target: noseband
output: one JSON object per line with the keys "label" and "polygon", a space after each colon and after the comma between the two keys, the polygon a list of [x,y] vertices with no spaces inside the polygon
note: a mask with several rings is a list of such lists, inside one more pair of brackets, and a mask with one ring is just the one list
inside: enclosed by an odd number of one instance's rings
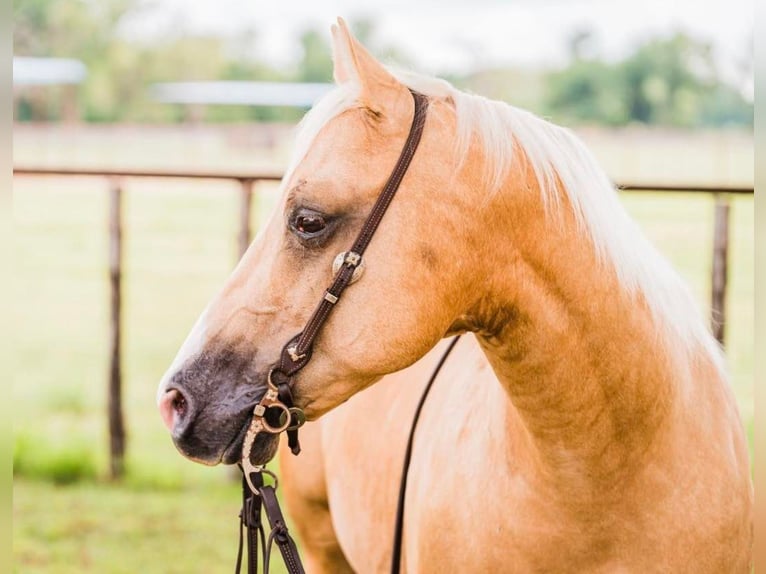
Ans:
{"label": "noseband", "polygon": [[[278,364],[270,370],[267,380],[267,391],[253,410],[253,415],[244,440],[241,463],[245,485],[249,487],[251,496],[258,496],[265,503],[271,495],[268,490],[264,491],[262,475],[263,464],[255,465],[249,460],[256,436],[262,432],[272,434],[287,433],[289,446],[293,454],[299,454],[298,428],[306,421],[302,410],[293,404],[291,388],[294,376],[310,362],[315,341],[346,288],[360,277],[363,256],[392,200],[409,166],[421,139],[427,114],[428,97],[410,89],[414,102],[414,114],[407,139],[391,174],[350,249],[337,257],[332,266],[336,275],[302,331],[289,340],[283,347]],[[291,572],[302,572],[302,566],[299,570],[290,566],[292,550],[286,542],[282,546],[279,532],[275,538]],[[253,527],[248,522],[261,522],[243,508],[243,521],[248,527],[248,538]],[[285,526],[282,538],[290,541]],[[252,560],[252,544],[248,544],[251,549],[249,554]],[[267,514],[270,507],[266,504]],[[252,561],[248,568],[253,568]]]}

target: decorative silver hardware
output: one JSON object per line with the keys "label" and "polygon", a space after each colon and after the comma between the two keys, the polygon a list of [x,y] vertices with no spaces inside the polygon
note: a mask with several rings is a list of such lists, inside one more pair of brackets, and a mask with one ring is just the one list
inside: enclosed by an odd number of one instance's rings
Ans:
{"label": "decorative silver hardware", "polygon": [[[278,434],[286,430],[290,425],[290,411],[283,403],[276,401],[270,404],[268,408],[273,409],[277,409],[281,411],[279,417],[279,422],[278,426],[271,426],[264,415],[262,418],[263,429],[267,432],[273,434]],[[284,418],[284,422],[282,422]]]}
{"label": "decorative silver hardware", "polygon": [[332,304],[338,303],[337,302],[339,298],[331,293],[330,292],[326,292],[323,298]]}
{"label": "decorative silver hardware", "polygon": [[288,354],[289,354],[291,359],[295,362],[297,362],[306,356],[306,354],[301,354],[299,355],[297,351],[297,346],[292,346],[287,349]]}
{"label": "decorative silver hardware", "polygon": [[346,252],[344,259],[344,263],[348,263],[355,267],[358,266],[361,260],[361,255],[352,251]]}
{"label": "decorative silver hardware", "polygon": [[[257,492],[250,479],[250,474],[265,471],[263,464],[253,465],[250,460],[250,454],[258,434],[264,432],[271,434],[278,434],[286,430],[291,430],[300,426],[305,422],[305,414],[297,407],[289,408],[278,399],[278,391],[272,380],[273,370],[268,373],[267,381],[268,385],[267,390],[259,403],[253,407],[253,417],[248,428],[243,442],[241,464],[248,484],[253,492]],[[278,426],[272,428],[265,416],[268,409],[275,409],[279,410]],[[292,420],[296,421],[291,427]]]}
{"label": "decorative silver hardware", "polygon": [[333,262],[333,273],[337,275],[337,274],[344,263],[348,263],[354,267],[353,275],[349,283],[349,285],[357,281],[361,276],[365,267],[364,261],[358,253],[352,252],[340,252],[335,258]]}

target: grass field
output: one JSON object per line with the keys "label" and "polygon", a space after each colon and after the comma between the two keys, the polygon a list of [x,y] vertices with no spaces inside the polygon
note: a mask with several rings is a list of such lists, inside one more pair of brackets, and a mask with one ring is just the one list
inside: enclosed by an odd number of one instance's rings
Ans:
{"label": "grass field", "polygon": [[[226,471],[193,465],[177,454],[157,414],[154,399],[157,382],[198,314],[226,277],[236,259],[236,192],[226,184],[131,182],[126,198],[124,396],[129,436],[128,477],[122,486],[105,482],[106,452],[105,390],[108,322],[106,211],[105,182],[97,180],[17,179],[14,206],[16,225],[16,356],[13,406],[15,417],[14,553],[17,573],[105,572],[110,573],[231,572],[235,553],[239,488]],[[624,194],[624,202],[656,244],[691,283],[703,309],[708,307],[713,204],[711,197],[661,194]],[[753,305],[753,198],[733,198],[727,342],[733,385],[750,433],[752,426]],[[273,188],[263,187],[255,203],[252,216],[256,226],[273,201]]]}

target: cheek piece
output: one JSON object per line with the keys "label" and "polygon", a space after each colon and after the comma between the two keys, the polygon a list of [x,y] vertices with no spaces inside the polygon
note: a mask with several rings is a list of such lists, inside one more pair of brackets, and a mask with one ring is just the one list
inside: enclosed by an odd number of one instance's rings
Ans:
{"label": "cheek piece", "polygon": [[334,280],[315,309],[303,330],[288,341],[282,349],[279,361],[269,372],[267,392],[253,410],[253,416],[244,441],[242,455],[242,464],[246,480],[250,483],[249,474],[260,471],[265,463],[255,464],[251,462],[250,456],[256,435],[263,431],[272,434],[287,433],[289,446],[294,455],[299,453],[298,429],[305,421],[305,413],[293,404],[292,383],[296,374],[307,365],[311,358],[314,343],[335,306],[346,288],[361,278],[364,270],[363,255],[389,206],[409,166],[421,139],[427,114],[428,104],[427,97],[410,89],[414,102],[413,120],[407,139],[393,170],[350,249],[337,255],[333,262]]}

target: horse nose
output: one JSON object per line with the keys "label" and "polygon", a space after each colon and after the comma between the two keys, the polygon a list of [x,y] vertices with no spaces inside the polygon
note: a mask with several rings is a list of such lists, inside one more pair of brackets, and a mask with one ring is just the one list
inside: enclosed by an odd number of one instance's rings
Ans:
{"label": "horse nose", "polygon": [[174,388],[168,390],[161,398],[158,406],[162,420],[170,432],[174,435],[180,434],[188,421],[192,418],[191,413],[191,404],[188,398],[179,390]]}

